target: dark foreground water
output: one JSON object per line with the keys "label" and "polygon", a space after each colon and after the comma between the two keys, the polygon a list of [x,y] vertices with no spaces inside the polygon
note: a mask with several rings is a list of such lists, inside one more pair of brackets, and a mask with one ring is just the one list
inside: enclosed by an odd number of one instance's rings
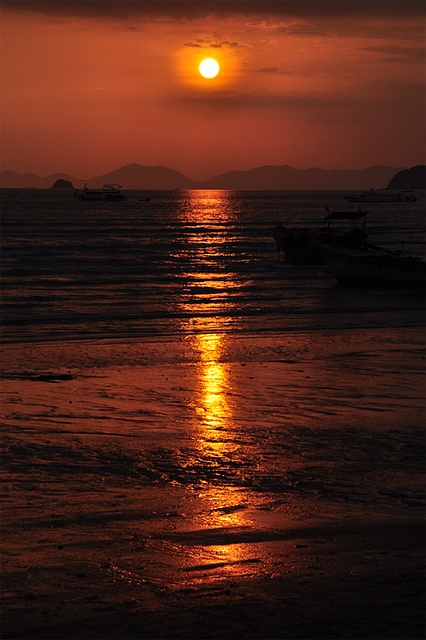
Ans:
{"label": "dark foreground water", "polygon": [[[3,630],[5,638],[198,638],[203,637],[306,638],[421,638],[424,631],[424,579],[421,530],[424,518],[424,293],[383,288],[338,287],[326,266],[287,266],[277,254],[272,232],[277,224],[321,226],[325,207],[350,210],[341,193],[133,192],[127,202],[110,205],[77,202],[71,192],[6,190],[2,201],[2,446],[4,585]],[[398,250],[403,239],[412,254],[421,255],[424,239],[424,200],[408,205],[372,205],[368,228],[371,242]],[[193,611],[214,605],[206,627],[204,612],[193,628],[182,626],[181,603]]]}

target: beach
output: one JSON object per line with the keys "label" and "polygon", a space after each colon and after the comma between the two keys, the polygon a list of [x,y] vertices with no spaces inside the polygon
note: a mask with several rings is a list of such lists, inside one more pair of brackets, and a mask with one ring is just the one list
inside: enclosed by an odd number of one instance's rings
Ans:
{"label": "beach", "polygon": [[[63,190],[8,190],[2,191],[1,506],[2,598],[1,636],[7,640],[238,639],[314,639],[318,638],[417,639],[424,638],[424,371],[424,291],[340,286],[325,265],[289,265],[277,251],[272,231],[279,222],[305,228],[322,224],[325,207],[342,210],[342,192],[237,192],[225,191],[129,192],[126,202],[84,203]],[[424,246],[424,196],[414,204],[377,206],[369,216],[367,230],[372,242],[397,251],[403,238],[413,250]]]}
{"label": "beach", "polygon": [[67,341],[3,345],[2,355],[3,452],[2,457],[2,637],[27,639],[240,638],[424,638],[424,369],[423,330],[416,326],[397,330],[366,330],[277,333],[238,336],[214,333],[167,338]]}

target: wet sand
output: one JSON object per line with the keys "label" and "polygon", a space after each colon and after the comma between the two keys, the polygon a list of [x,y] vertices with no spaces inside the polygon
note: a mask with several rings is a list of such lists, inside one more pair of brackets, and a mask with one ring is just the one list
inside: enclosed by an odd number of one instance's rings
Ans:
{"label": "wet sand", "polygon": [[[195,345],[193,352],[158,341],[120,345],[112,341],[39,345],[10,345],[3,348],[2,563],[2,638],[108,640],[142,638],[327,638],[424,638],[424,483],[423,466],[424,370],[421,329],[406,329],[391,337],[383,334],[317,338],[293,336],[282,355],[275,343],[241,340],[231,355],[209,338]],[[285,434],[274,428],[285,421]]]}
{"label": "wet sand", "polygon": [[[4,563],[2,637],[10,638],[201,638],[424,638],[424,529],[421,521],[383,521],[367,525],[360,522],[309,526],[305,528],[246,530],[233,527],[225,529],[179,532],[179,516],[163,514],[159,519],[165,533],[159,532],[157,516],[155,527],[150,526],[149,514],[126,510],[128,495],[107,513],[105,507],[91,520],[83,515],[63,519],[57,514],[45,514],[47,520],[20,532],[20,538],[4,535],[6,559]],[[238,561],[240,546],[245,559]],[[25,557],[21,554],[24,539]]]}

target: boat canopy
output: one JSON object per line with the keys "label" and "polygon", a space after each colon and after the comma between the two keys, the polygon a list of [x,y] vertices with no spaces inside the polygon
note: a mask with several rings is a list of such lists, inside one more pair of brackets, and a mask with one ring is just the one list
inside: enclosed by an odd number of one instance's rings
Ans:
{"label": "boat canopy", "polygon": [[331,212],[327,206],[325,210],[324,227],[325,228],[327,223],[328,228],[330,228],[330,221],[335,220],[350,220],[352,223],[352,229],[359,229],[360,221],[362,217],[362,225],[365,233],[366,225],[366,216],[369,212],[362,211],[361,205],[357,211],[337,211]]}

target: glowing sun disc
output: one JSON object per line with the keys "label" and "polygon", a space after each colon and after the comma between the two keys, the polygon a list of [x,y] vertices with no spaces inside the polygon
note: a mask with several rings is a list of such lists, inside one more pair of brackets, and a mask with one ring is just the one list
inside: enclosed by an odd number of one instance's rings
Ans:
{"label": "glowing sun disc", "polygon": [[206,78],[213,78],[218,74],[219,70],[219,65],[216,60],[212,59],[213,58],[209,58],[202,61],[199,66],[199,70],[202,76]]}

